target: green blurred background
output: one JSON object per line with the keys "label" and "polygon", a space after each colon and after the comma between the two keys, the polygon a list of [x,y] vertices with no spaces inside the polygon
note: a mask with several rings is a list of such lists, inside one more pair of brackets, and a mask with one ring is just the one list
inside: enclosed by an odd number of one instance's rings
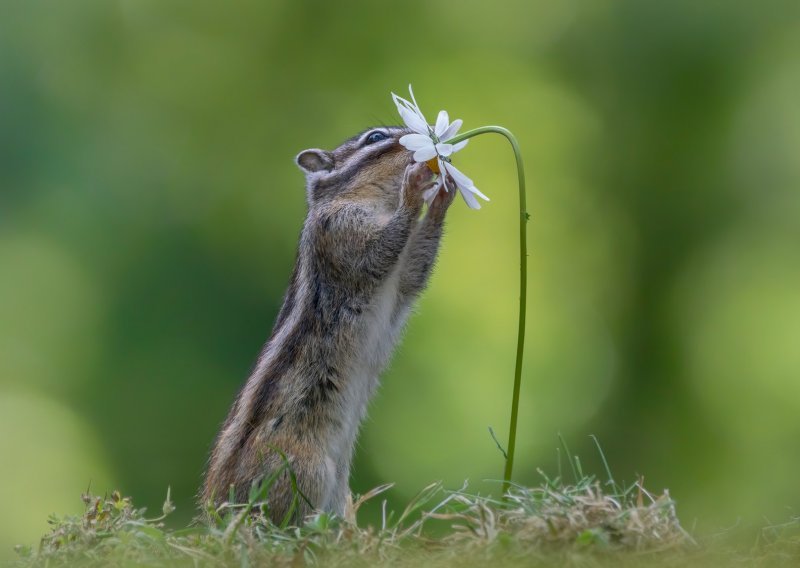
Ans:
{"label": "green blurred background", "polygon": [[[240,2],[125,0],[50,2],[5,0],[0,8],[0,504],[0,558],[17,542],[35,542],[50,512],[79,511],[81,491],[118,488],[157,511],[169,485],[184,522],[189,519],[210,443],[269,331],[289,275],[305,209],[303,180],[292,159],[304,147],[330,148],[371,124],[398,121],[388,93],[403,93],[410,81],[429,119],[442,107],[471,127],[501,123],[519,136],[529,177],[530,306],[516,473],[520,482],[535,483],[537,466],[554,473],[558,431],[593,471],[599,464],[589,434],[598,435],[617,477],[630,480],[641,473],[650,489],[670,488],[685,524],[712,527],[733,524],[738,518],[783,520],[800,505],[800,7],[797,2],[645,1],[370,2]],[[486,426],[506,438],[516,333],[517,267],[517,198],[512,154],[501,138],[474,139],[456,161],[493,200],[477,213],[456,202],[436,271],[361,433],[352,486],[359,493],[386,481],[398,483],[388,497],[395,508],[432,479],[457,487],[468,478],[476,491],[496,490],[503,464]]]}

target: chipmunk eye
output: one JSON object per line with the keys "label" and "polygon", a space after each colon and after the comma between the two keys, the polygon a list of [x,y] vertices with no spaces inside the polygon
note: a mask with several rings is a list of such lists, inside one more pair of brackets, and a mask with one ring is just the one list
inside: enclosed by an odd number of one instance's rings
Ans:
{"label": "chipmunk eye", "polygon": [[365,145],[370,145],[388,138],[386,134],[380,131],[374,131],[367,136],[365,140]]}

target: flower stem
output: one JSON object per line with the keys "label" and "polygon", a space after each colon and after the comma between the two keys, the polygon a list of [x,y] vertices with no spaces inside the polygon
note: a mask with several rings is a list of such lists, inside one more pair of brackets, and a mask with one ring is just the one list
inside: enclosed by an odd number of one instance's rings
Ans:
{"label": "flower stem", "polygon": [[522,159],[520,150],[517,140],[509,130],[498,126],[486,126],[471,130],[449,139],[444,143],[453,144],[480,134],[489,133],[496,133],[505,137],[510,143],[515,155],[518,176],[520,216],[520,284],[518,332],[515,371],[509,432],[509,437],[506,455],[502,493],[506,495],[510,486],[513,468],[515,449],[524,344],[525,334],[527,275],[527,258],[526,227],[529,216],[526,210],[526,202],[525,179]]}

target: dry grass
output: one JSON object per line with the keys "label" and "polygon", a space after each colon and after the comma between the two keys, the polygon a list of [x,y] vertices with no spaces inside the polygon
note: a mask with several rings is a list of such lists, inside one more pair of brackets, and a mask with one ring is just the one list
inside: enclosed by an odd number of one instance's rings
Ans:
{"label": "dry grass", "polygon": [[[255,489],[250,502],[243,504],[226,503],[213,512],[212,520],[176,532],[164,528],[163,520],[173,509],[168,497],[161,516],[151,519],[116,492],[108,497],[84,496],[85,512],[81,517],[51,518],[52,531],[43,537],[37,550],[21,549],[20,566],[99,565],[201,565],[218,566],[260,564],[295,566],[317,563],[332,566],[417,565],[424,556],[425,562],[443,565],[483,558],[509,562],[547,558],[567,550],[587,557],[603,557],[615,552],[652,553],[681,550],[693,543],[678,522],[673,503],[666,493],[655,498],[638,483],[627,491],[616,495],[605,494],[596,480],[586,477],[581,483],[567,486],[548,480],[538,488],[513,486],[504,501],[467,493],[466,488],[450,492],[437,483],[425,488],[397,515],[386,512],[385,501],[380,526],[360,526],[357,512],[366,501],[377,497],[390,486],[380,487],[352,503],[344,520],[323,513],[309,517],[302,526],[275,526],[261,513],[265,504],[257,499],[263,489]],[[444,536],[432,537],[426,527],[433,523],[449,525]]]}
{"label": "dry grass", "polygon": [[117,492],[105,497],[83,495],[85,510],[82,516],[50,518],[52,529],[35,549],[20,547],[17,567],[99,566],[366,566],[549,566],[598,567],[613,566],[704,567],[709,566],[800,567],[800,519],[764,529],[755,544],[743,552],[720,542],[698,544],[681,526],[668,492],[656,496],[645,489],[641,480],[627,487],[618,487],[607,470],[609,480],[602,483],[592,476],[584,476],[576,459],[573,470],[575,484],[544,477],[539,487],[512,486],[503,500],[469,493],[466,486],[451,492],[438,483],[425,487],[399,514],[388,511],[384,500],[380,522],[374,526],[359,522],[359,511],[366,502],[378,499],[390,486],[379,487],[350,503],[344,519],[321,513],[309,517],[299,526],[272,524],[265,515],[268,505],[262,500],[269,487],[253,487],[248,503],[227,503],[209,510],[206,520],[178,531],[165,528],[164,520],[174,509],[168,495],[161,515],[152,519]]}
{"label": "dry grass", "polygon": [[595,481],[575,486],[559,487],[550,483],[538,488],[515,487],[509,492],[506,502],[488,500],[459,493],[453,495],[453,503],[464,507],[461,513],[432,513],[431,517],[455,521],[454,532],[449,539],[466,548],[490,545],[498,539],[512,534],[518,546],[525,548],[597,544],[603,547],[635,551],[669,549],[690,544],[693,540],[681,527],[676,514],[674,505],[667,492],[655,498],[639,484],[635,485],[636,501],[630,504],[627,498],[605,494]]}

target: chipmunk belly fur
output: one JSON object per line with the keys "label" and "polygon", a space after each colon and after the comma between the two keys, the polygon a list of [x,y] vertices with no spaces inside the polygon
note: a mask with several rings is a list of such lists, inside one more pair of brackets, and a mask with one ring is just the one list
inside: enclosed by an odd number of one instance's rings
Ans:
{"label": "chipmunk belly fur", "polygon": [[345,505],[339,501],[347,496],[351,460],[360,425],[366,415],[369,402],[378,386],[380,374],[388,363],[395,343],[402,331],[406,319],[391,319],[396,309],[400,270],[403,266],[400,262],[376,292],[375,296],[366,309],[357,335],[360,348],[352,353],[344,364],[349,377],[345,382],[337,410],[342,428],[332,431],[328,455],[336,465],[337,477],[336,483],[323,498],[322,509],[330,509],[341,514]]}
{"label": "chipmunk belly fur", "polygon": [[[437,196],[421,219],[422,193],[432,185],[432,175],[424,164],[410,164],[409,156],[396,142],[407,130],[391,127],[353,138],[334,151],[308,150],[297,157],[308,178],[309,213],[302,231],[294,273],[271,337],[231,410],[212,451],[203,491],[204,503],[220,503],[232,490],[237,501],[246,500],[252,484],[276,474],[267,496],[271,518],[277,522],[293,510],[296,520],[315,509],[344,514],[349,492],[350,465],[359,428],[414,301],[427,282],[438,248],[445,213],[453,195]],[[294,473],[302,499],[294,491],[285,461]],[[385,133],[378,144],[364,144],[365,135],[375,139],[375,132]]]}

